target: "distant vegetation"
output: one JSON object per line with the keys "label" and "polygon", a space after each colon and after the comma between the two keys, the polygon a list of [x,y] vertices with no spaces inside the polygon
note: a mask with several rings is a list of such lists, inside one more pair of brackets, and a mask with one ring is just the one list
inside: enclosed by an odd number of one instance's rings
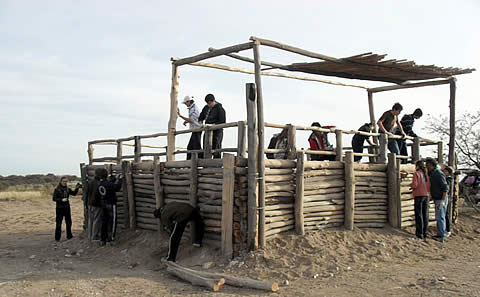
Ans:
{"label": "distant vegetation", "polygon": [[[48,174],[44,175],[40,174],[33,174],[31,175],[21,176],[17,175],[1,176],[0,174],[0,191],[4,191],[13,188],[17,190],[38,190],[42,189],[46,187],[54,187],[58,184],[61,177],[53,174]],[[74,175],[67,175],[69,182],[75,182],[80,180],[80,178]]]}

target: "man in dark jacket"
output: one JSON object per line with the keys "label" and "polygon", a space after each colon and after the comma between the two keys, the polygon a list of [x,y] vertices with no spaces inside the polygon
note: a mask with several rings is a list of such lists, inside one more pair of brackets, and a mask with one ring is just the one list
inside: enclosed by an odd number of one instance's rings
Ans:
{"label": "man in dark jacket", "polygon": [[[353,152],[358,153],[363,153],[363,149],[365,140],[369,143],[368,144],[372,146],[373,144],[369,136],[367,136],[359,134],[355,134],[352,139],[352,146]],[[370,123],[365,123],[365,124],[361,126],[358,130],[358,131],[367,132],[369,133],[373,131],[375,127],[374,124]],[[361,160],[363,156],[354,156],[354,161],[357,162]]]}
{"label": "man in dark jacket", "polygon": [[153,213],[155,217],[160,219],[165,230],[170,233],[169,246],[168,254],[165,260],[175,262],[178,249],[184,230],[188,222],[192,220],[195,224],[194,246],[201,247],[204,231],[204,227],[202,219],[198,210],[190,205],[191,204],[176,202],[170,202],[163,207],[155,210]]}
{"label": "man in dark jacket", "polygon": [[437,167],[437,163],[435,159],[431,158],[426,158],[426,166],[428,170],[430,179],[430,191],[431,197],[435,204],[435,215],[437,227],[437,235],[433,237],[436,240],[443,242],[445,241],[447,236],[446,229],[446,223],[445,219],[448,200],[447,194],[448,192],[448,187],[444,173]]}
{"label": "man in dark jacket", "polygon": [[97,190],[100,197],[100,201],[102,212],[101,239],[101,246],[103,246],[108,242],[113,242],[115,239],[117,219],[116,216],[116,208],[117,198],[116,193],[121,189],[122,183],[121,178],[117,179],[112,175],[109,179],[106,170],[101,177],[99,185]]}
{"label": "man in dark jacket", "polygon": [[[204,120],[206,124],[222,124],[226,122],[226,115],[221,103],[216,102],[215,98],[213,94],[208,94],[205,98],[206,104],[202,110],[198,119],[199,123],[203,123]],[[217,129],[213,130],[212,149],[221,149],[222,145],[223,135],[223,129]],[[214,158],[221,158],[221,153],[214,153]],[[204,145],[203,147],[205,148],[205,133],[203,138]]]}
{"label": "man in dark jacket", "polygon": [[88,213],[88,240],[100,240],[101,233],[102,219],[102,212],[100,196],[98,192],[98,187],[103,176],[107,176],[109,174],[105,168],[97,168],[95,171],[95,177],[91,180],[88,181],[87,197]]}
{"label": "man in dark jacket", "polygon": [[61,227],[64,216],[65,218],[67,239],[71,239],[73,237],[71,229],[72,224],[70,204],[69,203],[69,196],[71,195],[76,196],[81,185],[78,183],[76,186],[75,190],[72,191],[68,186],[68,180],[66,177],[62,177],[59,184],[54,191],[52,200],[56,202],[56,220],[55,239],[57,242],[60,241],[61,235]]}
{"label": "man in dark jacket", "polygon": [[[423,114],[422,109],[418,108],[411,114],[407,114],[403,116],[400,122],[406,135],[413,137],[417,137],[417,135],[413,130],[413,125],[416,119],[420,119]],[[401,154],[399,155],[408,156],[406,140],[403,137],[402,139],[398,139],[396,140],[398,144],[400,153]],[[395,130],[395,135],[402,135],[401,129],[397,128]],[[401,162],[403,163],[407,163],[407,159],[402,159]]]}

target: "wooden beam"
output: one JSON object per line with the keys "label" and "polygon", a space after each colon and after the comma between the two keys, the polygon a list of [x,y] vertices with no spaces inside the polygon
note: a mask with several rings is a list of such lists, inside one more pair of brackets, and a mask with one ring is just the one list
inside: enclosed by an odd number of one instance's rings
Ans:
{"label": "wooden beam", "polygon": [[122,143],[121,141],[117,141],[117,164],[121,164],[122,160]]}
{"label": "wooden beam", "polygon": [[345,152],[345,164],[344,168],[345,172],[345,193],[344,216],[344,221],[345,229],[349,230],[353,230],[354,223],[354,219],[355,215],[354,216],[355,194],[355,182],[354,163],[353,152]]}
{"label": "wooden beam", "polygon": [[287,159],[294,160],[296,157],[297,150],[296,149],[296,129],[294,125],[288,124],[287,143],[287,150],[288,154]]}
{"label": "wooden beam", "polygon": [[[123,200],[124,206],[123,204],[124,216],[124,225],[126,229],[130,229],[130,215],[129,200],[128,198],[130,194],[127,180],[128,168],[128,161],[122,161],[122,165],[121,163],[122,169],[123,179],[122,186]],[[132,193],[133,195],[133,190]]]}
{"label": "wooden beam", "polygon": [[203,145],[204,149],[204,156],[202,156],[206,159],[211,159],[213,155],[212,152],[213,132],[208,125],[205,128],[204,137],[204,141]]}
{"label": "wooden beam", "polygon": [[304,198],[304,152],[297,152],[296,156],[297,158],[296,178],[295,203],[294,205],[295,209],[295,226],[296,234],[301,235],[305,235],[304,220],[303,212],[304,204],[303,202]]}
{"label": "wooden beam", "polygon": [[257,138],[257,123],[256,96],[255,84],[247,82],[246,87],[247,122],[248,126],[248,229],[247,246],[248,250],[254,250],[256,246],[257,230],[257,162],[258,149]]}
{"label": "wooden beam", "polygon": [[237,142],[237,156],[240,157],[245,158],[246,156],[246,125],[245,121],[239,121],[238,123]]}
{"label": "wooden beam", "polygon": [[388,86],[373,88],[368,89],[369,94],[370,93],[376,93],[385,91],[389,91],[403,89],[413,88],[427,86],[432,86],[445,84],[449,84],[451,80],[452,79],[446,79],[444,80],[440,80],[430,81],[415,83]]}
{"label": "wooden beam", "polygon": [[456,135],[455,124],[456,118],[455,113],[456,85],[456,80],[457,79],[453,78],[449,80],[450,86],[450,120],[449,118],[450,124],[449,142],[448,165],[450,166],[454,166],[455,162],[455,141]]}
{"label": "wooden beam", "polygon": [[387,137],[385,133],[382,133],[379,137],[379,149],[377,163],[385,164],[387,160]]}
{"label": "wooden beam", "polygon": [[179,75],[179,70],[176,64],[172,63],[172,79],[170,97],[170,118],[168,123],[167,154],[167,161],[171,161],[175,160],[175,153],[174,155],[175,147],[175,134],[177,118],[178,102]]}
{"label": "wooden beam", "polygon": [[139,136],[135,136],[134,142],[135,140],[134,153],[134,161],[136,162],[140,162],[141,158],[141,140]]}
{"label": "wooden beam", "polygon": [[257,169],[258,175],[258,193],[259,215],[259,227],[258,231],[259,245],[260,248],[264,248],[265,244],[265,182],[264,178],[265,166],[265,157],[264,152],[265,148],[264,125],[263,93],[262,89],[260,56],[259,45],[256,41],[253,45],[253,50],[255,65],[255,78],[257,101],[256,99],[257,107],[257,114],[258,126],[257,130],[258,136],[258,150],[257,159],[258,165]]}
{"label": "wooden beam", "polygon": [[442,164],[444,163],[443,154],[443,141],[442,143],[441,141],[437,143],[437,154],[438,164]]}
{"label": "wooden beam", "polygon": [[189,64],[203,60],[231,53],[233,53],[245,50],[252,48],[253,44],[253,42],[248,42],[246,43],[240,44],[223,48],[216,50],[207,52],[197,55],[194,56],[181,59],[173,59],[173,65],[178,66]]}
{"label": "wooden beam", "polygon": [[396,174],[396,157],[394,153],[389,153],[388,156],[387,172],[388,188],[388,216],[389,224],[394,228],[399,228],[398,219],[398,208],[401,207],[396,199],[397,195],[397,191],[396,182],[397,181]]}
{"label": "wooden beam", "polygon": [[123,162],[122,164],[122,168],[124,172],[124,178],[126,179],[127,187],[127,194],[126,196],[128,200],[128,205],[129,219],[130,229],[136,229],[136,217],[135,202],[133,186],[132,173],[132,163],[130,162]]}
{"label": "wooden beam", "polygon": [[227,153],[223,155],[223,173],[222,196],[222,204],[221,237],[221,248],[223,256],[230,260],[233,256],[233,213],[235,176],[234,172],[235,162],[235,157],[231,154]]}
{"label": "wooden beam", "polygon": [[[164,205],[164,195],[162,186],[161,181],[161,167],[159,159],[159,157],[154,157],[153,163],[154,173],[153,171],[154,184],[155,202],[155,206],[157,209],[163,207]],[[157,220],[158,231],[162,231],[163,225],[162,227],[161,220]],[[194,232],[191,233],[194,234]]]}
{"label": "wooden beam", "polygon": [[337,129],[336,131],[335,129],[336,141],[336,161],[343,161],[343,151],[342,146],[343,148],[342,130]]}
{"label": "wooden beam", "polygon": [[88,144],[87,154],[88,152],[89,165],[93,165],[93,158],[94,160],[93,156],[94,150],[93,145],[90,141]]}

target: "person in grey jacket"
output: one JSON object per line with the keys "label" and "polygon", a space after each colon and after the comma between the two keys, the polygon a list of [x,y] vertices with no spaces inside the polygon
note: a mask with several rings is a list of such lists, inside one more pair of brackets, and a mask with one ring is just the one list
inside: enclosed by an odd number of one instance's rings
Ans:
{"label": "person in grey jacket", "polygon": [[430,179],[430,194],[435,204],[435,215],[437,227],[437,235],[432,238],[442,242],[446,241],[447,236],[446,227],[446,213],[448,202],[448,198],[447,194],[449,189],[444,173],[438,168],[436,159],[431,158],[426,158],[426,166],[428,170]]}

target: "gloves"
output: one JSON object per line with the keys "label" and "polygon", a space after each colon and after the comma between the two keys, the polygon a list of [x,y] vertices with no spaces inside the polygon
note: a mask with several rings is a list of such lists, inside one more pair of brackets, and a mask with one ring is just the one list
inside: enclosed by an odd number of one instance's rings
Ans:
{"label": "gloves", "polygon": [[82,188],[82,184],[81,183],[77,183],[75,188],[77,189]]}
{"label": "gloves", "polygon": [[68,198],[64,198],[60,201],[64,202],[68,202],[69,199]]}
{"label": "gloves", "polygon": [[445,206],[445,200],[441,200],[439,204],[437,206],[437,210],[440,210],[444,208]]}

